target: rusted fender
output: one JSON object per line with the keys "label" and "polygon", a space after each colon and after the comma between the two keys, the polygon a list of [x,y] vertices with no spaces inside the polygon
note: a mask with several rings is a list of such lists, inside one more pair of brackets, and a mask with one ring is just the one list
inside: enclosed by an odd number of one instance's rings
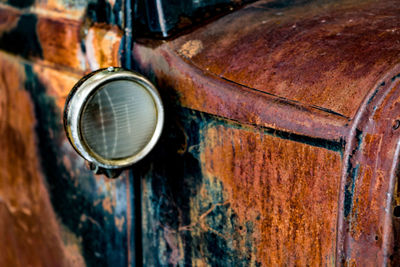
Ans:
{"label": "rusted fender", "polygon": [[237,12],[226,16],[189,34],[165,43],[137,44],[134,48],[135,57],[142,70],[153,72],[157,78],[179,92],[178,98],[184,106],[248,123],[283,129],[301,134],[337,140],[348,133],[340,127],[347,127],[367,94],[398,62],[399,45],[397,41],[400,35],[398,15],[400,11],[396,1],[387,1],[383,3],[376,1],[356,2],[352,1],[300,4],[293,7],[277,8],[269,1],[259,1]]}

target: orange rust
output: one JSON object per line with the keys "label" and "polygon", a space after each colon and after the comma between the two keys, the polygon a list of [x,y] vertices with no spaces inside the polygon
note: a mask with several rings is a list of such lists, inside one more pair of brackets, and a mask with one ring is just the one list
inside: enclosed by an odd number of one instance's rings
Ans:
{"label": "orange rust", "polygon": [[[209,127],[203,132],[204,136],[201,158],[204,175],[210,178],[215,177],[221,181],[233,209],[242,223],[250,222],[254,223],[253,244],[256,248],[256,259],[264,265],[301,265],[322,266],[335,264],[336,228],[341,160],[339,153],[263,134],[259,132],[229,128],[222,126]],[[239,250],[245,246],[239,239],[235,239]]]}
{"label": "orange rust", "polygon": [[87,51],[86,54],[89,66],[93,70],[110,66],[120,66],[119,49],[122,36],[122,33],[117,26],[113,26],[102,24],[97,24],[90,28],[86,37],[86,47]]}
{"label": "orange rust", "polygon": [[126,218],[122,217],[121,218],[115,217],[115,224],[118,230],[121,232],[123,231],[123,227],[125,223],[125,219]]}
{"label": "orange rust", "polygon": [[201,69],[237,83],[285,98],[307,104],[326,108],[348,117],[352,118],[366,95],[372,88],[383,73],[388,71],[399,62],[398,55],[400,45],[397,41],[400,37],[400,7],[397,0],[385,1],[364,1],[343,0],[318,4],[311,2],[277,10],[269,7],[268,1],[259,1],[180,38],[165,45],[178,52],[189,40],[197,40],[202,43],[203,49],[198,53],[185,59]]}
{"label": "orange rust", "polygon": [[[87,11],[88,5],[94,2],[86,1],[64,0],[35,0],[32,7],[30,9],[35,13],[49,17],[56,18],[56,19],[63,18],[76,20],[80,20],[86,15]],[[115,0],[106,0],[101,2],[104,5],[109,4],[113,8],[115,4]]]}
{"label": "orange rust", "polygon": [[364,153],[366,158],[374,159],[379,152],[380,151],[383,140],[382,139],[382,135],[380,134],[373,135],[368,133],[365,137],[365,142],[363,142],[365,146],[365,150],[362,152]]}
{"label": "orange rust", "polygon": [[[399,97],[400,7],[396,0],[342,1],[296,2],[288,8],[273,7],[270,1],[259,1],[183,36],[163,43],[143,42],[135,45],[133,53],[141,70],[155,76],[164,94],[176,96],[182,106],[241,122],[269,128],[292,134],[340,142],[345,145],[342,166],[338,155],[316,147],[313,156],[303,157],[307,150],[299,151],[289,145],[294,141],[269,142],[265,147],[243,134],[233,134],[241,130],[220,130],[221,126],[205,133],[205,143],[202,158],[204,173],[211,177],[215,176],[223,182],[233,208],[244,221],[256,222],[255,211],[269,211],[275,220],[258,227],[259,236],[254,238],[264,249],[258,249],[258,256],[266,266],[275,263],[283,265],[305,265],[308,258],[317,266],[326,263],[309,249],[330,251],[331,264],[352,266],[386,265],[400,255],[398,245],[393,240],[400,240],[399,218],[393,219],[391,205],[394,182],[398,166],[400,132],[392,127],[400,112]],[[256,197],[267,199],[266,186],[290,172],[299,179],[291,184],[292,189],[305,183],[317,173],[313,164],[330,153],[337,155],[335,159],[327,158],[317,164],[323,167],[335,162],[337,167],[326,172],[337,178],[330,185],[336,187],[335,214],[331,218],[331,225],[338,236],[330,235],[331,247],[327,248],[327,242],[311,243],[319,238],[309,239],[310,234],[303,229],[286,227],[284,221],[274,214],[297,214],[291,209],[299,203],[311,205],[304,213],[309,220],[318,226],[318,219],[306,212],[318,208],[329,200],[315,197],[307,202],[302,201],[283,207],[277,213],[273,208],[289,201],[283,198],[261,206]],[[185,47],[194,40],[202,44],[202,49],[193,54]],[[290,233],[276,242],[277,248],[261,238],[267,237],[273,240],[281,231]],[[271,195],[281,193],[281,183],[270,185]],[[276,162],[262,154],[275,151]],[[273,225],[278,221],[275,232],[261,232]],[[272,172],[263,184],[257,178]],[[298,231],[300,242],[288,229]],[[243,247],[242,239],[233,239]],[[290,191],[281,195],[293,197]],[[280,165],[283,170],[273,172]],[[307,197],[299,193],[300,200]],[[298,159],[305,165],[296,164]],[[333,220],[336,215],[338,224]],[[300,253],[311,253],[306,256]]]}
{"label": "orange rust", "polygon": [[396,264],[398,260],[397,245],[393,241],[398,240],[397,227],[399,222],[393,219],[392,209],[394,194],[394,188],[398,165],[400,132],[393,128],[393,123],[397,119],[400,109],[398,104],[400,83],[397,76],[400,71],[400,66],[387,75],[385,82],[380,84],[376,91],[371,91],[372,96],[364,100],[365,104],[359,109],[358,119],[352,127],[358,130],[358,136],[349,135],[348,146],[344,155],[344,169],[341,188],[342,188],[338,229],[338,259],[347,262],[354,262],[359,266]]}
{"label": "orange rust", "polygon": [[80,76],[74,73],[69,72],[65,71],[61,71],[53,68],[43,66],[42,64],[33,64],[33,69],[40,81],[46,88],[46,93],[50,96],[54,98],[58,108],[61,113],[65,105],[65,101],[70,91],[78,80],[80,79]]}
{"label": "orange rust", "polygon": [[151,75],[156,75],[161,90],[171,89],[162,93],[166,95],[176,96],[182,106],[248,124],[253,124],[274,129],[323,139],[339,141],[347,132],[348,119],[313,107],[289,101],[228,82],[212,75],[184,61],[173,51],[164,45],[153,49],[140,44],[134,44],[134,56],[142,71]]}
{"label": "orange rust", "polygon": [[179,53],[188,58],[191,58],[201,51],[203,49],[202,42],[198,40],[190,40],[185,43],[182,46],[178,51]]}
{"label": "orange rust", "polygon": [[111,202],[110,198],[106,197],[107,198],[103,199],[102,204],[103,209],[111,214],[113,213],[113,206]]}
{"label": "orange rust", "polygon": [[[123,33],[117,26],[102,24],[95,24],[87,29],[84,35],[80,31],[84,31],[81,19],[79,20],[47,16],[46,14],[36,14],[38,21],[36,27],[36,32],[43,56],[43,59],[37,58],[29,58],[41,64],[49,65],[57,69],[67,69],[71,72],[76,72],[82,75],[84,72],[110,66],[120,66],[119,50]],[[4,7],[0,7],[0,13],[1,17],[0,24],[0,33],[9,31],[15,27],[21,14],[16,10]],[[83,52],[81,45],[82,41],[85,45],[86,53]]]}
{"label": "orange rust", "polygon": [[62,19],[52,19],[40,16],[37,24],[37,33],[42,49],[43,56],[45,60],[50,62],[59,66],[65,66],[76,69],[85,69],[85,62],[82,60],[79,36],[79,22],[77,21]]}
{"label": "orange rust", "polygon": [[40,14],[44,14],[47,16],[51,16],[56,18],[60,18],[60,17],[73,19],[80,20],[84,14],[86,9],[87,3],[86,1],[79,1],[57,0],[36,0],[34,3],[34,11]]}
{"label": "orange rust", "polygon": [[2,253],[0,260],[0,266],[70,266],[71,262],[60,236],[60,230],[51,205],[48,193],[44,184],[37,153],[34,131],[35,122],[33,107],[29,95],[24,89],[25,74],[23,66],[18,63],[16,59],[2,53],[0,53],[0,73],[7,74],[0,77],[0,127],[0,174],[0,249]]}

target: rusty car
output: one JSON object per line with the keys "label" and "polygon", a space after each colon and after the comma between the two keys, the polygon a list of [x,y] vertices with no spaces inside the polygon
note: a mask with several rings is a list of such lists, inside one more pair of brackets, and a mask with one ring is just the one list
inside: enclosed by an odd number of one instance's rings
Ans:
{"label": "rusty car", "polygon": [[[0,8],[0,266],[338,266],[400,266],[400,201],[399,164],[400,142],[400,2],[396,0],[184,0],[1,0]],[[143,93],[136,103],[129,84],[113,86],[122,90],[110,96],[97,81],[99,73],[111,81],[138,82]],[[117,124],[105,124],[103,101],[122,101],[126,111]],[[151,127],[143,131],[145,145],[150,144],[140,156],[131,154],[134,139],[147,121]],[[110,125],[130,132],[111,137],[104,132]],[[103,95],[88,91],[84,100],[79,92],[90,90],[105,91]],[[110,154],[111,141],[113,137],[113,160],[101,160]],[[147,109],[146,103],[154,103],[153,109]],[[138,121],[132,131],[130,124]]]}

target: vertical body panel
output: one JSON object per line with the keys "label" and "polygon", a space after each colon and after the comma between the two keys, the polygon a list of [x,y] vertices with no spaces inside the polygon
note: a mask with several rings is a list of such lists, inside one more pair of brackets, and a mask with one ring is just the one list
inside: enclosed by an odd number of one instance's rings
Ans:
{"label": "vertical body panel", "polygon": [[284,138],[276,132],[244,126],[199,113],[182,110],[181,114],[186,114],[177,122],[169,121],[176,126],[166,128],[163,144],[169,143],[168,149],[159,147],[156,153],[142,169],[149,169],[144,175],[142,190],[144,264],[148,266],[172,264],[199,266],[248,266],[291,265],[331,266],[335,265],[336,229],[341,163],[341,157],[339,152],[309,145]]}
{"label": "vertical body panel", "polygon": [[[124,173],[120,180],[110,180],[101,176],[95,176],[85,167],[83,159],[78,156],[67,141],[62,128],[62,110],[68,88],[63,88],[77,81],[74,74],[62,72],[35,64],[29,64],[0,52],[2,72],[12,76],[3,75],[4,79],[1,90],[6,97],[2,105],[1,132],[4,136],[2,168],[1,198],[7,208],[1,211],[5,218],[1,228],[18,227],[15,231],[6,234],[6,238],[0,240],[2,245],[6,247],[9,255],[5,266],[23,266],[29,263],[36,265],[53,266],[58,264],[68,266],[72,264],[79,266],[117,263],[121,265],[128,264],[130,253],[129,248],[132,214],[130,200],[132,196],[128,173]],[[17,232],[19,223],[26,232]],[[20,245],[26,249],[20,251]]]}
{"label": "vertical body panel", "polygon": [[80,267],[84,263],[77,244],[70,244],[70,239],[63,244],[62,237],[65,232],[59,225],[52,207],[38,156],[38,149],[36,145],[35,126],[37,122],[34,113],[34,107],[29,94],[25,89],[26,76],[24,66],[11,57],[1,54],[0,59],[0,70],[1,74],[0,85],[0,144],[2,148],[0,152],[0,247],[1,253],[0,266],[25,266],[29,265],[38,266],[69,266],[73,263]]}
{"label": "vertical body panel", "polygon": [[[391,203],[399,156],[398,121],[398,69],[400,50],[399,41],[399,6],[397,1],[291,1],[281,5],[275,2],[261,0],[214,22],[168,42],[160,43],[142,41],[134,47],[134,56],[141,70],[153,76],[168,96],[172,94],[181,106],[255,126],[255,132],[267,129],[274,134],[279,132],[284,141],[276,143],[272,141],[257,145],[256,138],[230,130],[215,129],[209,132],[199,131],[199,141],[206,137],[212,140],[200,153],[202,177],[197,180],[203,182],[207,174],[220,179],[223,191],[237,202],[228,201],[237,218],[248,216],[258,208],[267,210],[274,216],[273,223],[263,225],[258,231],[266,231],[278,224],[277,234],[271,233],[269,239],[259,243],[264,249],[260,264],[317,265],[330,263],[338,265],[387,265],[398,256],[398,244],[394,243],[394,233]],[[333,199],[320,198],[323,188],[335,193],[337,224],[328,219],[321,207],[332,207]],[[326,237],[331,226],[336,235],[337,252],[333,253],[331,244],[326,239],[321,245],[311,242],[317,240],[319,235]],[[258,184],[260,189],[254,193],[271,200],[261,208],[259,202],[248,196],[253,188],[249,184]],[[326,172],[334,176],[332,188],[319,175],[334,162],[344,161]],[[279,182],[285,178],[281,173],[298,179],[290,185],[291,191],[283,191]],[[312,153],[294,146],[286,139],[299,141],[305,147],[312,146]],[[146,209],[158,211],[149,213],[157,220],[160,208],[154,204]],[[344,158],[330,158],[326,152],[332,149]],[[279,214],[290,214],[289,223],[276,216],[277,209]],[[148,185],[150,199],[154,199],[156,190]],[[264,185],[271,185],[271,194],[264,193]],[[303,162],[307,173],[296,164],[296,160]],[[275,161],[263,155],[275,152]],[[292,209],[294,199],[299,199],[298,208]],[[239,240],[232,236],[231,244]],[[268,179],[262,175],[271,172]],[[224,206],[226,198],[217,207]],[[254,226],[257,218],[251,217]],[[322,256],[315,255],[320,250]],[[315,166],[310,162],[319,162]]]}
{"label": "vertical body panel", "polygon": [[3,149],[0,153],[0,235],[0,247],[4,252],[0,257],[0,266],[102,266],[109,265],[126,266],[134,260],[132,253],[133,206],[131,202],[133,198],[132,177],[125,171],[119,180],[110,180],[102,176],[93,175],[85,166],[83,159],[78,156],[67,141],[62,126],[62,112],[67,94],[74,84],[88,71],[102,67],[120,65],[120,54],[123,18],[122,1],[5,1],[0,6],[0,66],[1,81],[0,134]]}

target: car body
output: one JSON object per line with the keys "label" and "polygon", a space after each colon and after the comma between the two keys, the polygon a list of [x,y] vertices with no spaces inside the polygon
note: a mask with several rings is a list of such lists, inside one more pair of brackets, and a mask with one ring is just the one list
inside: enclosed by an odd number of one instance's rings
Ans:
{"label": "car body", "polygon": [[[36,1],[31,2],[9,1],[0,5],[0,65],[2,74],[0,92],[0,138],[3,149],[0,153],[0,232],[1,266],[127,266],[273,266],[394,265],[398,264],[399,199],[397,171],[399,147],[400,7],[398,1],[274,1],[262,0],[244,5],[239,1],[226,13],[182,25],[182,15],[163,28],[160,13],[156,16],[159,26],[136,30],[134,25],[146,25],[146,19],[133,17],[137,3],[128,1]],[[85,167],[85,162],[71,147],[62,128],[62,111],[69,91],[82,76],[92,71],[111,66],[120,66],[143,73],[157,86],[165,107],[165,126],[159,142],[148,156],[125,171],[117,180],[94,174]],[[166,5],[166,1],[148,1],[153,4]]]}

